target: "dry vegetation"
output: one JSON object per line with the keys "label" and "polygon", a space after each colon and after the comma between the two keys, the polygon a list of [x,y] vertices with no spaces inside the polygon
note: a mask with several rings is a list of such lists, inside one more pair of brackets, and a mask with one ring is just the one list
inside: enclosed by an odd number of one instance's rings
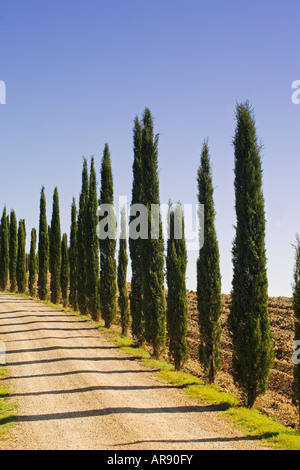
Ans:
{"label": "dry vegetation", "polygon": [[[298,414],[296,408],[291,402],[292,389],[291,391],[293,369],[292,356],[293,353],[292,344],[294,340],[294,315],[292,307],[292,298],[279,297],[277,298],[269,298],[269,310],[272,333],[276,344],[275,348],[276,354],[275,363],[270,375],[268,390],[266,394],[257,400],[256,406],[271,416],[280,420],[283,424],[294,427],[298,425]],[[234,385],[231,374],[231,365],[232,349],[227,327],[227,320],[231,300],[230,295],[223,295],[223,314],[221,318],[222,327],[221,350],[222,369],[217,378],[217,384],[221,386],[224,390],[238,395],[238,391]],[[187,368],[203,378],[203,371],[199,365],[197,358],[199,335],[197,319],[197,307],[196,292],[188,292],[189,320],[188,341],[190,352],[190,358]]]}

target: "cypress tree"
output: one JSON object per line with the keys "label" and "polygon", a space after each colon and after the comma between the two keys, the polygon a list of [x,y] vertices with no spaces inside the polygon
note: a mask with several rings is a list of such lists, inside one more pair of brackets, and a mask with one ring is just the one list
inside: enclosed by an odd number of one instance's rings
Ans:
{"label": "cypress tree", "polygon": [[78,245],[78,306],[81,313],[85,314],[88,308],[87,285],[87,265],[86,261],[87,257],[87,233],[86,226],[89,191],[89,181],[88,174],[87,161],[84,157],[82,175],[82,184],[79,202],[78,223],[77,241]]}
{"label": "cypress tree", "polygon": [[69,268],[68,251],[68,247],[67,234],[64,233],[62,238],[61,247],[61,267],[60,278],[61,290],[61,294],[63,305],[66,308],[68,304],[68,299],[69,277]]}
{"label": "cypress tree", "polygon": [[[143,345],[145,338],[145,325],[143,309],[143,291],[142,272],[141,249],[141,238],[136,239],[130,236],[129,237],[129,244],[131,263],[131,269],[132,273],[131,280],[130,305],[130,310],[132,321],[131,329],[134,340],[140,345]],[[138,118],[136,117],[134,125],[134,151],[133,174],[132,195],[131,206],[142,203],[142,127]],[[134,220],[136,216],[130,216],[130,225]]]}
{"label": "cypress tree", "polygon": [[169,354],[173,361],[176,370],[180,370],[189,357],[188,348],[186,339],[188,323],[188,313],[186,289],[186,277],[187,255],[185,238],[184,233],[184,220],[181,207],[178,203],[175,208],[170,205],[168,218],[169,228],[168,226],[169,235],[167,243],[166,274],[168,291],[167,302],[167,328],[169,340]]}
{"label": "cypress tree", "polygon": [[[116,261],[115,257],[116,249],[116,240],[115,227],[116,223],[114,214],[111,211],[109,224],[112,229],[108,231],[106,238],[100,238],[100,300],[102,317],[105,321],[105,325],[108,329],[114,321],[116,316],[116,294],[117,290],[116,279]],[[100,207],[104,204],[109,204],[112,208],[114,203],[113,180],[110,153],[108,145],[106,143],[104,150],[101,168],[101,176]],[[100,223],[104,216],[99,217]]]}
{"label": "cypress tree", "polygon": [[34,227],[31,231],[30,255],[29,258],[29,274],[28,285],[30,296],[35,297],[36,293],[36,287],[35,289],[36,279],[36,245],[37,237],[36,230]]}
{"label": "cypress tree", "polygon": [[293,359],[294,366],[293,370],[292,399],[294,405],[298,408],[299,414],[299,428],[300,426],[300,364],[299,357],[300,335],[300,241],[297,235],[297,243],[295,249],[295,263],[294,274],[293,297],[293,307],[295,318],[295,328],[294,332],[295,346],[298,350],[295,354],[296,355],[295,360],[293,356]]}
{"label": "cypress tree", "polygon": [[51,225],[48,225],[48,232],[49,248],[49,255],[48,264],[49,264],[48,268],[50,273],[51,273],[51,257],[50,248],[51,232]]}
{"label": "cypress tree", "polygon": [[51,276],[50,288],[51,290],[51,302],[55,304],[60,302],[61,290],[60,282],[61,260],[61,229],[60,222],[59,199],[57,186],[54,191],[53,198],[52,217],[51,221],[50,238],[50,259],[49,264]]}
{"label": "cypress tree", "polygon": [[147,342],[152,346],[154,355],[159,357],[165,349],[166,325],[165,327],[166,315],[164,289],[164,242],[163,238],[161,217],[159,207],[160,203],[159,190],[158,167],[158,135],[154,136],[153,129],[153,120],[149,109],[145,108],[143,119],[142,142],[142,200],[148,212],[148,227],[151,227],[151,235],[149,234],[148,239],[142,239],[143,289],[143,308],[145,319],[145,337]]}
{"label": "cypress tree", "polygon": [[8,228],[6,211],[6,207],[4,207],[1,222],[0,257],[0,290],[5,291],[7,287],[9,275],[9,233]]}
{"label": "cypress tree", "polygon": [[36,272],[38,275],[39,271],[39,255],[37,251],[36,256]]}
{"label": "cypress tree", "polygon": [[70,278],[69,295],[69,302],[71,306],[76,311],[78,307],[78,258],[77,235],[78,231],[77,220],[77,209],[75,199],[74,197],[73,199],[71,211],[71,221],[70,236],[69,259]]}
{"label": "cypress tree", "polygon": [[25,242],[25,238],[24,221],[20,219],[18,229],[18,237],[17,260],[17,285],[19,293],[26,293],[26,263]]}
{"label": "cypress tree", "polygon": [[129,324],[129,309],[128,302],[127,279],[127,268],[128,264],[127,245],[126,223],[125,212],[124,207],[121,212],[121,230],[119,244],[118,267],[117,278],[119,294],[118,299],[118,304],[120,309],[122,332],[123,335],[127,336],[128,332]]}
{"label": "cypress tree", "polygon": [[16,216],[14,210],[11,210],[10,221],[10,225],[9,248],[9,262],[10,284],[10,292],[16,292],[17,282],[16,274],[17,264],[17,246],[18,244],[17,239],[17,235],[18,229]]}
{"label": "cypress tree", "polygon": [[265,247],[265,216],[264,201],[262,189],[262,174],[260,150],[257,140],[254,114],[248,102],[237,105],[236,112],[237,123],[234,140],[235,158],[235,186],[236,232],[232,250],[233,260],[232,303],[228,320],[233,342],[233,378],[245,394],[247,407],[252,407],[259,395],[265,393],[270,369],[273,362],[273,343],[271,334],[268,310],[268,290]]}
{"label": "cypress tree", "polygon": [[41,300],[47,300],[48,294],[48,278],[49,256],[49,244],[48,229],[46,213],[46,204],[45,189],[43,185],[41,192],[40,203],[39,232],[38,251],[38,264],[39,268],[38,283],[38,295]]}
{"label": "cypress tree", "polygon": [[10,232],[10,217],[8,213],[7,215],[7,221],[8,235],[8,240],[9,242]]}
{"label": "cypress tree", "polygon": [[88,308],[91,315],[94,320],[99,320],[100,314],[99,280],[99,242],[97,236],[97,225],[98,221],[97,214],[98,203],[97,196],[97,187],[96,174],[94,164],[94,157],[91,158],[89,188],[89,194],[87,206],[87,218],[86,222],[87,240],[87,286]]}
{"label": "cypress tree", "polygon": [[26,226],[25,219],[22,219],[24,232],[25,238],[26,241],[26,234],[27,236],[26,230]]}
{"label": "cypress tree", "polygon": [[198,185],[198,199],[199,205],[204,205],[204,227],[201,226],[201,219],[200,222],[200,228],[204,241],[204,245],[200,250],[197,262],[197,291],[198,319],[200,331],[199,359],[205,369],[208,373],[209,382],[214,383],[216,374],[220,368],[220,344],[221,330],[220,317],[222,313],[221,280],[219,261],[219,250],[215,227],[215,214],[213,196],[213,189],[211,169],[208,145],[206,140],[203,145],[200,168],[199,166],[197,179]]}

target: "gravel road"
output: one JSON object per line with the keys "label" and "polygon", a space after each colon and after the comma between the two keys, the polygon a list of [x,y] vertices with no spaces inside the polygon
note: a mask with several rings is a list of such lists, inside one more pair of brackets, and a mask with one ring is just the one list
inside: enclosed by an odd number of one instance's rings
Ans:
{"label": "gravel road", "polygon": [[0,442],[0,449],[19,450],[177,450],[254,450],[258,445],[218,419],[212,408],[186,399],[182,392],[161,382],[136,360],[126,355],[102,336],[89,322],[70,314],[66,314],[40,303],[11,296],[7,294],[0,294],[0,339],[5,342],[7,367],[10,372],[10,383],[14,401],[18,404],[18,423],[9,434],[8,439]]}

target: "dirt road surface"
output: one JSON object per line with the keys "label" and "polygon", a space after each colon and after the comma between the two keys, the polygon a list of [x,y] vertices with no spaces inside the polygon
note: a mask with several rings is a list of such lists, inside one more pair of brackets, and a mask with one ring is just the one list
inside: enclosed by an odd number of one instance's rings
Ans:
{"label": "dirt road surface", "polygon": [[213,408],[186,399],[181,391],[162,383],[137,361],[121,351],[88,322],[73,315],[58,311],[41,303],[1,294],[0,299],[0,338],[6,345],[6,363],[11,375],[9,379],[14,401],[18,404],[18,424],[14,426],[7,439],[0,442],[0,449],[19,450],[166,450],[229,449],[254,450],[259,446],[217,418]]}

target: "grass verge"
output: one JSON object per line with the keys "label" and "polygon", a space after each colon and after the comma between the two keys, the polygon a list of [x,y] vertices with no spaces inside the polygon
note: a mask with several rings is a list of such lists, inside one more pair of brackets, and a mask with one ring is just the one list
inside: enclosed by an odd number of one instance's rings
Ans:
{"label": "grass verge", "polygon": [[[213,406],[219,417],[241,431],[249,437],[265,446],[278,450],[300,450],[300,431],[287,427],[255,408],[251,409],[243,407],[236,396],[222,391],[220,387],[206,383],[186,371],[175,371],[173,365],[150,355],[144,348],[137,347],[130,338],[120,335],[118,331],[105,328],[101,322],[96,322],[89,317],[71,309],[67,308],[24,295],[16,294],[8,292],[9,294],[46,304],[57,310],[72,314],[93,324],[95,328],[103,332],[107,340],[114,343],[125,353],[140,360],[142,364],[148,367],[150,371],[162,381],[183,391],[187,397],[201,403]],[[1,368],[0,370],[0,423],[9,426],[14,414],[14,405],[7,400],[10,391],[1,387]],[[3,375],[7,374],[7,371],[3,370]],[[0,427],[0,439],[1,437],[1,425]],[[4,407],[2,412],[2,402]]]}
{"label": "grass verge", "polygon": [[9,377],[9,371],[4,367],[0,366],[0,440],[5,439],[8,435],[9,431],[15,423],[17,414],[17,407],[15,403],[11,399],[11,394],[10,389],[8,384],[7,386],[7,380]]}

